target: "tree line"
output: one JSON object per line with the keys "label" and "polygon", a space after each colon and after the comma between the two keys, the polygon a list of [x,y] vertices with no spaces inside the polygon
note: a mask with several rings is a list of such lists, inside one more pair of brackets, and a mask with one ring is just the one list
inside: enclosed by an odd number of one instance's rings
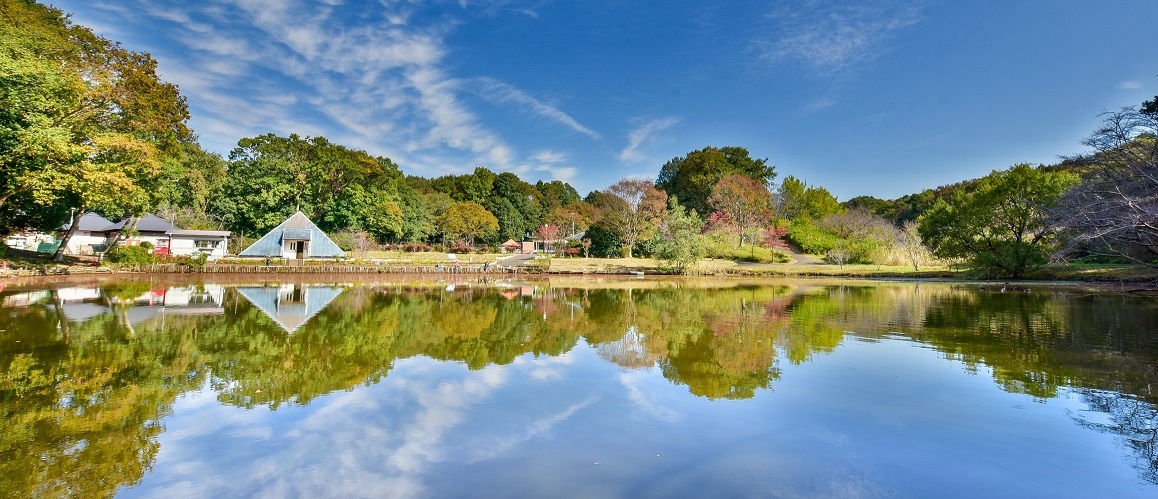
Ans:
{"label": "tree line", "polygon": [[93,211],[115,220],[154,213],[186,229],[230,229],[244,242],[263,234],[300,209],[346,248],[393,244],[420,250],[436,245],[455,252],[536,238],[558,253],[603,257],[653,256],[680,273],[705,256],[763,262],[786,261],[788,249],[821,256],[833,263],[911,264],[916,270],[933,259],[963,263],[984,275],[1017,277],[1052,258],[1134,262],[1158,266],[1158,168],[1156,164],[1158,99],[1109,113],[1085,143],[1093,152],[1050,165],[1016,165],[983,177],[890,200],[861,196],[841,203],[826,189],[791,175],[776,183],[776,167],[739,146],[705,147],[662,164],[656,179],[625,179],[581,197],[574,187],[562,181],[528,183],[511,172],[494,172],[482,166],[467,174],[427,178],[406,175],[392,160],[315,137],[267,135],[242,138],[226,158],[203,150],[187,125],[189,110],[177,87],[160,79],[150,54],[131,51],[72,22],[63,11],[28,0],[0,0],[0,234],[29,229],[52,231]]}

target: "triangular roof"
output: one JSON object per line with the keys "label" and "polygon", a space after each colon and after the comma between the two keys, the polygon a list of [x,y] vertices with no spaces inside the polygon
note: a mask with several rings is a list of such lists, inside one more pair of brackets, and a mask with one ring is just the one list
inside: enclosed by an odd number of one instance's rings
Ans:
{"label": "triangular roof", "polygon": [[521,245],[520,244],[512,239],[507,240],[500,245],[504,247],[513,246],[517,247]]}
{"label": "triangular roof", "polygon": [[[317,314],[328,306],[330,302],[343,292],[345,288],[334,286],[301,286],[302,302],[286,302],[282,300],[282,289],[278,287],[253,287],[238,287],[237,291],[245,298],[287,332],[293,333]],[[289,285],[291,291],[293,286]]]}
{"label": "triangular roof", "polygon": [[319,228],[299,210],[258,240],[241,252],[239,256],[261,257],[268,256],[275,256],[280,257],[282,253],[283,240],[305,240],[309,241],[307,257],[344,257],[345,253]]}

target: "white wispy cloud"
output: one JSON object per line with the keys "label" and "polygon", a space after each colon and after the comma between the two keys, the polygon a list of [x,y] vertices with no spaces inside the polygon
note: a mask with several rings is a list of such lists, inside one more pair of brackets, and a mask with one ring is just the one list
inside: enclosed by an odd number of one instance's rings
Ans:
{"label": "white wispy cloud", "polygon": [[619,156],[620,160],[624,162],[637,162],[645,159],[640,150],[642,148],[654,138],[656,134],[673,126],[679,122],[679,119],[672,117],[665,117],[656,119],[644,120],[637,120],[634,128],[627,134],[627,144],[624,149],[620,151]]}
{"label": "white wispy cloud", "polygon": [[558,180],[566,182],[573,182],[580,169],[569,165],[569,156],[563,152],[551,150],[540,150],[532,154],[524,161],[505,169],[523,178],[539,173],[536,177],[543,177],[547,180]]}
{"label": "white wispy cloud", "polygon": [[851,4],[834,4],[804,1],[781,7],[767,15],[768,24],[765,33],[751,43],[761,59],[769,63],[798,62],[823,73],[835,73],[871,61],[887,50],[886,41],[899,31],[920,22],[923,8],[920,4],[907,2],[888,2],[871,5]]}
{"label": "white wispy cloud", "polygon": [[836,105],[836,101],[832,98],[828,97],[824,97],[817,99],[808,104],[807,109],[810,112],[814,112],[819,111],[830,108]]}
{"label": "white wispy cloud", "polygon": [[[431,19],[416,15],[429,5],[407,0],[381,0],[375,9],[336,0],[317,2],[301,0],[210,0],[203,2],[127,0],[107,4],[102,10],[126,28],[152,30],[152,40],[166,40],[157,46],[133,47],[152,52],[160,62],[160,71],[167,80],[178,84],[189,100],[193,126],[206,146],[225,151],[240,138],[264,133],[322,135],[340,143],[392,158],[412,172],[425,175],[466,171],[480,164],[503,171],[528,161],[491,128],[462,100],[465,80],[476,86],[477,79],[457,77],[445,63],[445,38],[457,21],[446,17]],[[599,135],[565,113],[510,86],[491,81],[493,96],[592,137]],[[510,10],[501,2],[467,2],[461,8],[489,13]],[[86,25],[99,25],[100,18],[77,20]],[[567,176],[563,168],[554,174]]]}
{"label": "white wispy cloud", "polygon": [[1137,80],[1130,80],[1119,83],[1117,86],[1118,89],[1123,90],[1137,90],[1142,88],[1142,83]]}
{"label": "white wispy cloud", "polygon": [[511,103],[516,104],[529,110],[534,114],[559,123],[594,139],[601,139],[600,134],[581,124],[571,116],[556,108],[540,101],[520,90],[506,83],[490,78],[484,77],[478,79],[480,88],[480,95],[494,102]]}

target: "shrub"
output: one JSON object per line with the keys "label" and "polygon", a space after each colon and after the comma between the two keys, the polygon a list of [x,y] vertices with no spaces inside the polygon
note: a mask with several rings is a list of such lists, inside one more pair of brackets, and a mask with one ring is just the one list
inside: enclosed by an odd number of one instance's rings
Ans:
{"label": "shrub", "polygon": [[139,246],[120,246],[107,251],[104,256],[105,260],[110,263],[128,265],[135,265],[148,264],[153,262],[153,257],[146,248]]}
{"label": "shrub", "polygon": [[824,255],[837,246],[841,239],[815,224],[809,219],[797,219],[790,223],[786,236],[787,240],[799,246],[804,253],[816,255]]}
{"label": "shrub", "polygon": [[397,249],[407,252],[429,252],[433,250],[431,246],[421,243],[414,242],[416,243],[409,243],[397,246]]}
{"label": "shrub", "polygon": [[141,247],[147,250],[147,251],[150,250],[154,249],[154,244],[148,241],[144,241],[139,244],[140,248]]}

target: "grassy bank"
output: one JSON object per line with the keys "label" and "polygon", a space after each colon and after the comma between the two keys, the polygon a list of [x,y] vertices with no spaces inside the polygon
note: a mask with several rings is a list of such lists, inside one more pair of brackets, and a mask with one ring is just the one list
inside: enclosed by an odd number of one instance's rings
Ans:
{"label": "grassy bank", "polygon": [[[878,278],[986,280],[947,266],[926,266],[915,272],[910,266],[870,265],[797,264],[737,261],[725,259],[703,259],[690,271],[695,276],[726,276],[740,278],[797,277]],[[1072,281],[1114,283],[1119,282],[1158,286],[1158,269],[1137,265],[1054,265],[1038,269],[1025,276],[1026,280],[1049,281]],[[661,262],[647,258],[556,258],[539,258],[531,262],[546,273],[557,275],[623,275],[638,274],[653,275],[669,273]],[[10,250],[5,259],[9,262],[9,271],[4,277],[63,274],[82,274],[124,271],[116,266],[95,267],[91,257],[77,258],[69,257],[64,264],[52,262],[47,256]],[[446,265],[453,262],[446,253],[411,253],[390,251],[386,252],[368,252],[342,262],[328,262],[327,265],[375,266],[388,273],[392,267]],[[480,265],[487,261],[492,263],[513,256],[509,254],[461,254],[454,257],[464,265]]]}

